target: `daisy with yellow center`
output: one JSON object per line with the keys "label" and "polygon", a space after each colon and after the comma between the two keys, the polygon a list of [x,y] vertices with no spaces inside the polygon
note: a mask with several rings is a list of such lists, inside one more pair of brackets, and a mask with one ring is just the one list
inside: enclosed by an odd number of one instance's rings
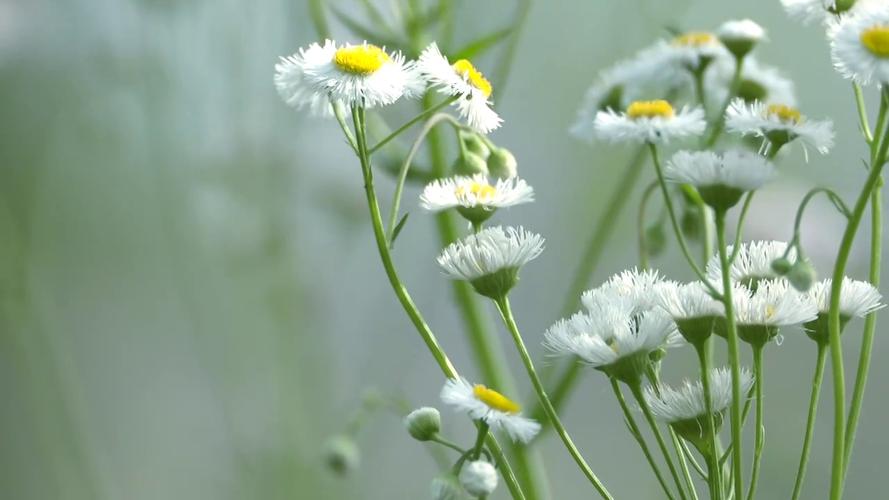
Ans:
{"label": "daisy with yellow center", "polygon": [[625,112],[617,112],[611,109],[598,112],[594,122],[594,130],[597,137],[610,142],[631,142],[666,143],[674,139],[700,135],[706,128],[703,109],[697,108],[683,108],[677,113],[670,103],[664,100],[638,101],[630,103]]}
{"label": "daisy with yellow center", "polygon": [[765,138],[773,145],[781,146],[796,139],[802,141],[804,145],[814,147],[820,154],[826,154],[834,144],[834,131],[832,122],[828,120],[810,120],[796,108],[780,103],[766,104],[760,101],[746,103],[742,98],[734,99],[726,112],[726,129],[731,132]]}
{"label": "daisy with yellow center", "polygon": [[529,443],[540,430],[540,424],[533,420],[522,416],[520,405],[497,391],[480,384],[472,384],[464,378],[448,379],[441,392],[441,398],[443,402],[466,414],[474,420],[485,422],[492,430],[505,432],[512,440],[524,443]]}
{"label": "daisy with yellow center", "polygon": [[809,322],[817,319],[818,307],[810,295],[801,293],[792,288],[789,282],[783,279],[761,281],[754,292],[733,294],[734,305],[739,337],[746,342],[756,345],[762,345],[776,337],[780,328]]}
{"label": "daisy with yellow center", "polygon": [[674,66],[687,74],[691,72],[703,72],[714,60],[723,59],[731,60],[731,56],[715,34],[702,31],[691,31],[679,35],[669,40],[662,40],[655,47],[654,51],[665,66]]}
{"label": "daisy with yellow center", "polygon": [[850,14],[843,17],[830,31],[832,57],[836,68],[845,77],[864,85],[889,83],[889,9],[884,2],[874,2],[856,7]]}
{"label": "daisy with yellow center", "polygon": [[403,96],[416,97],[423,91],[426,85],[412,63],[406,62],[401,53],[391,53],[380,47],[368,43],[338,46],[334,41],[327,40],[322,44],[315,43],[293,55],[282,59],[276,67],[275,83],[281,97],[289,104],[296,107],[311,106],[318,107],[320,103],[341,102],[348,106],[362,106],[368,108],[392,104]]}
{"label": "daisy with yellow center", "polygon": [[422,208],[435,212],[455,208],[470,220],[479,219],[480,222],[490,217],[497,209],[534,201],[534,190],[525,181],[517,177],[505,179],[499,179],[492,185],[484,174],[478,174],[472,177],[459,176],[435,180],[428,184],[424,189],[420,197],[420,204]]}
{"label": "daisy with yellow center", "polygon": [[468,59],[461,59],[451,64],[434,42],[421,53],[417,63],[417,68],[423,75],[440,93],[450,96],[457,96],[456,105],[460,115],[470,127],[482,133],[488,133],[500,126],[502,120],[491,107],[490,98],[493,92],[493,86],[475,66]]}

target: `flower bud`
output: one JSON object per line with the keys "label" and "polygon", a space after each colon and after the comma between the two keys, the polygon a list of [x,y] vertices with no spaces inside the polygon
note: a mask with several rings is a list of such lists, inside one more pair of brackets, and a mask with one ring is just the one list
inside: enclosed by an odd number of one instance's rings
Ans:
{"label": "flower bud", "polygon": [[645,230],[645,250],[648,255],[654,257],[660,255],[665,249],[667,240],[665,232],[663,228],[660,224],[656,224],[649,227]]}
{"label": "flower bud", "polygon": [[338,474],[345,475],[358,467],[360,460],[360,453],[358,448],[353,439],[345,435],[341,434],[333,436],[327,440],[324,446],[323,453],[324,459],[329,468],[334,472]]}
{"label": "flower bud", "polygon": [[462,500],[467,498],[463,489],[455,476],[451,474],[435,477],[431,483],[430,488],[431,496],[433,500]]}
{"label": "flower bud", "polygon": [[812,265],[807,260],[800,258],[793,265],[786,276],[793,287],[800,292],[805,292],[810,289],[816,277],[816,273]]}
{"label": "flower bud", "polygon": [[477,497],[490,495],[496,489],[498,482],[498,477],[497,472],[493,465],[485,461],[480,460],[478,461],[470,462],[464,465],[459,475],[460,482],[464,489],[470,494]]}
{"label": "flower bud", "polygon": [[456,175],[471,176],[478,174],[488,175],[488,169],[486,160],[483,157],[469,151],[465,151],[463,155],[459,156],[455,161],[452,166],[453,173]]}
{"label": "flower bud", "polygon": [[441,426],[441,418],[438,410],[431,407],[423,407],[410,412],[404,419],[405,426],[409,434],[415,439],[419,441],[428,441],[434,438],[440,430]]}
{"label": "flower bud", "polygon": [[834,7],[831,9],[833,13],[840,14],[849,10],[856,4],[856,0],[835,0]]}
{"label": "flower bud", "polygon": [[460,132],[460,138],[466,150],[482,157],[483,159],[488,157],[490,150],[483,140],[477,135],[472,133]]}
{"label": "flower bud", "polygon": [[685,237],[689,240],[697,240],[701,233],[701,224],[702,222],[699,213],[693,208],[690,207],[683,211],[680,222],[681,229]]}
{"label": "flower bud", "polygon": [[487,160],[487,167],[490,175],[500,178],[511,178],[517,176],[517,161],[510,151],[504,148],[497,148],[492,150]]}
{"label": "flower bud", "polygon": [[772,261],[771,266],[772,270],[777,274],[781,276],[787,275],[793,267],[793,263],[788,259],[784,257],[780,257]]}

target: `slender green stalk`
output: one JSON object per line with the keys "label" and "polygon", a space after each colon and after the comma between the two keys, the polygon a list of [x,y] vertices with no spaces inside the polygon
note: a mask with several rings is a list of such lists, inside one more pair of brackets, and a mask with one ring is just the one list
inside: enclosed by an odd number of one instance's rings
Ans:
{"label": "slender green stalk", "polygon": [[553,427],[563,442],[568,451],[578,466],[596,490],[604,499],[613,500],[613,498],[584,459],[565,428],[551,402],[535,369],[530,355],[526,348],[515,321],[508,298],[505,296],[495,301],[504,323],[512,336],[517,349],[536,393]]}
{"label": "slender green stalk", "polygon": [[681,470],[682,470],[687,490],[690,492],[691,498],[693,500],[698,500],[698,496],[686,459],[679,437],[671,426],[670,431],[670,436],[673,444],[678,456]]}
{"label": "slender green stalk", "polygon": [[710,375],[710,361],[711,351],[706,344],[710,342],[710,338],[705,342],[695,346],[698,357],[701,373],[702,386],[706,412],[708,416],[709,436],[710,451],[707,457],[708,467],[710,471],[708,474],[711,500],[718,500],[721,496],[721,487],[720,468],[717,463],[719,458],[719,453],[717,449],[718,437],[716,431],[716,426],[712,408],[712,393]]}
{"label": "slender green stalk", "polygon": [[754,500],[756,492],[760,470],[762,453],[764,445],[763,400],[763,369],[762,358],[764,347],[763,345],[753,345],[753,357],[755,377],[754,385],[755,389],[756,406],[755,419],[755,444],[751,478],[749,486],[747,500]]}
{"label": "slender green stalk", "polygon": [[623,412],[625,420],[651,468],[664,492],[668,499],[673,500],[674,496],[667,485],[659,468],[650,451],[626,401],[619,386],[617,379],[610,378],[611,387],[616,397]]}
{"label": "slender green stalk", "polygon": [[732,293],[732,286],[725,237],[725,211],[719,211],[715,215],[717,242],[723,286],[722,299],[725,309],[727,328],[727,339],[732,382],[732,401],[730,410],[733,462],[733,478],[735,498],[741,499],[743,494],[742,455],[741,427],[742,421],[740,398],[740,364],[739,341],[734,312]]}
{"label": "slender green stalk", "polygon": [[640,202],[637,219],[638,244],[639,258],[640,265],[642,269],[649,269],[648,245],[646,239],[646,235],[647,229],[645,223],[646,207],[651,196],[658,188],[658,182],[652,182],[647,186],[643,192]]}
{"label": "slender green stalk", "polygon": [[810,453],[811,441],[814,434],[814,430],[817,413],[817,407],[822,386],[824,369],[828,352],[826,344],[818,343],[817,348],[816,363],[815,372],[813,378],[805,435],[799,464],[792,496],[792,500],[798,500],[801,494]]}
{"label": "slender green stalk", "polygon": [[748,191],[745,197],[739,217],[734,238],[733,250],[728,263],[733,263],[740,249],[741,245],[741,241],[744,223],[751,203],[756,191]]}
{"label": "slender green stalk", "polygon": [[744,58],[736,58],[736,62],[734,71],[728,94],[719,109],[719,113],[716,117],[712,127],[711,132],[704,144],[706,150],[711,148],[717,141],[723,130],[725,122],[725,114],[732,100],[737,94],[740,86],[743,69]]}
{"label": "slender green stalk", "polygon": [[656,440],[677,488],[680,498],[685,499],[687,498],[683,487],[670,453],[668,449],[655,419],[643,395],[641,383],[628,384],[634,397],[642,410],[644,416]]}
{"label": "slender green stalk", "polygon": [[467,452],[465,450],[455,443],[444,438],[440,436],[434,436],[430,441],[434,442],[451,449],[458,452],[462,454]]}
{"label": "slender green stalk", "polygon": [[862,90],[859,84],[853,81],[852,86],[856,101],[856,107],[858,112],[860,129],[867,143],[870,144],[874,141],[874,137],[869,125],[869,119],[867,115],[867,111]]}
{"label": "slender green stalk", "polygon": [[[458,378],[458,373],[442,348],[403,284],[396,270],[387,242],[373,180],[373,173],[367,153],[364,109],[356,107],[352,111],[358,154],[364,180],[365,191],[376,245],[387,276],[395,294],[406,313],[420,335],[442,372],[449,378]],[[507,487],[514,499],[526,499],[502,450],[494,437],[490,436],[487,441],[488,446],[497,461]]]}
{"label": "slender green stalk", "polygon": [[325,0],[309,0],[308,3],[309,14],[316,32],[320,39],[325,39],[330,37],[330,31],[326,16],[325,7]]}
{"label": "slender green stalk", "polygon": [[387,144],[389,142],[396,138],[402,133],[417,123],[432,115],[448,105],[455,101],[459,97],[455,96],[447,99],[436,105],[427,108],[405,123],[397,129],[381,140],[367,152],[371,155]]}
{"label": "slender green stalk", "polygon": [[832,376],[834,391],[834,431],[830,496],[831,500],[839,500],[842,496],[844,473],[845,475],[844,458],[846,449],[845,438],[846,433],[845,422],[845,381],[841,340],[840,338],[841,330],[839,305],[842,289],[842,281],[860,221],[873,192],[880,182],[882,169],[885,163],[889,137],[884,136],[861,192],[856,202],[842,238],[832,277],[830,312],[828,321]]}

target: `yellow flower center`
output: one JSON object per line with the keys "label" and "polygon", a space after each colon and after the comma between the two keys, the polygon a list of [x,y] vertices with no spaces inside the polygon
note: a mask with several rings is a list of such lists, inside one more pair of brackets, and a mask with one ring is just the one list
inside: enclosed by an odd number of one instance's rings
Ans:
{"label": "yellow flower center", "polygon": [[492,84],[486,79],[482,73],[475,68],[469,60],[465,59],[460,59],[454,63],[452,67],[458,74],[467,79],[471,85],[482,92],[485,97],[489,97],[493,90]]}
{"label": "yellow flower center", "polygon": [[878,25],[863,31],[860,37],[861,43],[873,54],[881,58],[889,58],[889,25]]}
{"label": "yellow flower center", "polygon": [[455,192],[456,196],[462,198],[472,194],[478,201],[486,201],[491,199],[496,193],[496,189],[495,187],[485,183],[481,183],[473,181],[468,186],[462,185],[457,186]]}
{"label": "yellow flower center", "polygon": [[766,115],[776,117],[782,122],[798,124],[802,120],[802,116],[799,110],[793,107],[781,104],[770,104],[766,110]]}
{"label": "yellow flower center", "polygon": [[775,307],[773,305],[769,304],[766,307],[766,318],[767,320],[771,320],[774,316],[776,312],[777,312]]}
{"label": "yellow flower center", "polygon": [[342,70],[349,73],[361,75],[366,75],[374,73],[390,60],[389,56],[383,49],[374,45],[367,44],[355,46],[345,47],[336,50],[334,57],[334,63]]}
{"label": "yellow flower center", "polygon": [[708,32],[689,32],[675,37],[673,43],[676,45],[692,47],[700,47],[717,43],[716,36]]}
{"label": "yellow flower center", "polygon": [[493,409],[503,412],[513,414],[517,414],[521,409],[519,405],[501,394],[480,384],[474,386],[473,392],[476,399]]}
{"label": "yellow flower center", "polygon": [[675,115],[674,110],[670,103],[664,100],[654,100],[652,101],[636,101],[631,103],[627,109],[626,113],[629,118],[634,120],[642,118],[656,118],[654,117],[671,118]]}

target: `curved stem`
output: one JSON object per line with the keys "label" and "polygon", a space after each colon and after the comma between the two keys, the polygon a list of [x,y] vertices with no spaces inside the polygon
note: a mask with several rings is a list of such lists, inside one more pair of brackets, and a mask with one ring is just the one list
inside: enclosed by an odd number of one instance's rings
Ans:
{"label": "curved stem", "polygon": [[656,462],[653,457],[647,444],[644,439],[628,405],[620,389],[618,381],[614,378],[610,378],[611,387],[617,399],[622,410],[627,424],[633,436],[639,445],[643,453],[655,476],[668,499],[673,500],[673,496]]}
{"label": "curved stem", "polygon": [[[366,148],[364,113],[363,108],[353,108],[352,112],[358,150],[358,155],[364,180],[364,186],[376,245],[388,279],[397,298],[441,370],[449,378],[455,378],[459,376],[457,371],[447,356],[410,296],[397,273],[385,236],[381,214],[373,182],[373,174]],[[514,499],[526,499],[502,450],[494,437],[489,435],[487,443],[498,464],[507,487]]]}
{"label": "curved stem", "polygon": [[754,454],[751,477],[748,493],[747,500],[754,500],[760,471],[762,452],[764,446],[763,399],[763,373],[762,358],[764,346],[760,345],[753,345],[753,356],[755,376],[755,393],[756,401],[755,424],[755,443]]}
{"label": "curved stem", "polygon": [[380,141],[374,146],[369,149],[368,154],[371,155],[384,146],[389,142],[397,137],[412,126],[427,117],[432,115],[441,109],[454,102],[459,97],[455,96],[447,99],[438,104],[425,109],[420,113],[411,119]]}
{"label": "curved stem", "polygon": [[583,473],[598,492],[604,499],[613,500],[613,498],[584,459],[566,430],[548,397],[534,367],[531,357],[526,348],[513,316],[508,298],[504,296],[495,302],[503,320],[512,337],[537,395],[556,432],[563,442],[569,453]]}
{"label": "curved stem", "polygon": [[695,345],[700,365],[702,386],[706,412],[708,416],[709,435],[708,438],[710,446],[709,455],[707,458],[708,466],[711,470],[708,474],[711,500],[718,500],[721,496],[721,488],[720,467],[713,464],[719,461],[719,453],[717,447],[718,439],[713,411],[711,382],[710,377],[710,361],[711,349],[705,344],[711,341],[709,339],[703,343]]}
{"label": "curved stem", "polygon": [[733,461],[733,478],[735,498],[741,500],[743,493],[742,457],[741,426],[742,420],[740,400],[740,364],[739,341],[734,312],[732,293],[732,285],[730,275],[730,266],[728,261],[725,237],[725,212],[719,211],[715,215],[718,251],[721,269],[723,290],[722,299],[725,309],[727,328],[727,339],[732,382],[731,427]]}
{"label": "curved stem", "polygon": [[685,492],[669,451],[663,438],[659,428],[644,397],[640,383],[628,384],[634,397],[642,410],[646,420],[656,440],[673,478],[675,484],[677,488],[680,498],[687,499]]}
{"label": "curved stem", "polygon": [[738,220],[734,238],[733,248],[732,253],[729,259],[729,264],[733,263],[740,250],[741,245],[741,241],[744,223],[753,198],[756,191],[749,191],[746,195]]}
{"label": "curved stem", "polygon": [[864,101],[864,97],[859,83],[853,82],[852,85],[856,101],[856,106],[859,118],[859,126],[863,136],[868,144],[872,143],[874,139],[873,133],[871,131],[867,114],[867,110]]}
{"label": "curved stem", "polygon": [[682,471],[686,487],[690,493],[691,496],[691,500],[699,500],[699,498],[692,478],[690,472],[682,446],[680,442],[680,439],[672,427],[669,428],[670,436],[678,457],[681,471]]}
{"label": "curved stem", "polygon": [[814,430],[817,413],[817,408],[823,380],[824,369],[826,362],[827,348],[826,344],[818,343],[815,372],[813,379],[809,405],[805,435],[793,491],[792,496],[792,500],[798,500],[801,494],[810,453],[811,441],[814,434]]}

